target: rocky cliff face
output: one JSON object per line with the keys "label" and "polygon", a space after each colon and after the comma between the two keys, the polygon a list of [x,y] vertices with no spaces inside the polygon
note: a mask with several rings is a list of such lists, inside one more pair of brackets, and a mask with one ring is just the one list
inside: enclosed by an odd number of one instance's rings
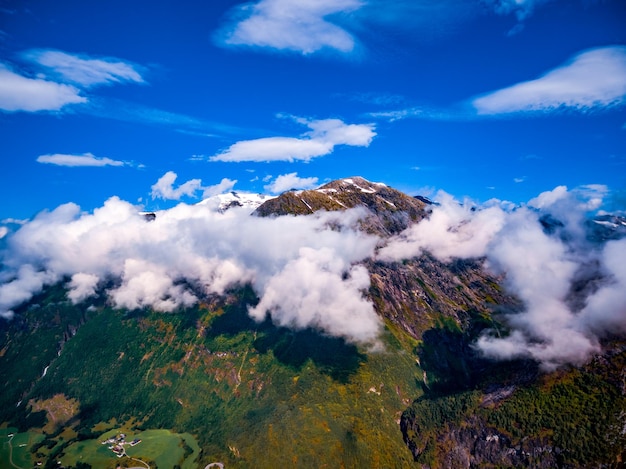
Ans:
{"label": "rocky cliff face", "polygon": [[[500,308],[515,304],[515,300],[503,293],[498,283],[499,279],[485,271],[479,261],[453,261],[447,265],[427,254],[420,257],[402,262],[381,262],[370,260],[365,263],[372,281],[368,294],[374,303],[378,313],[390,323],[400,328],[419,341],[423,333],[445,318],[454,321],[462,330],[468,326],[472,315],[480,314],[489,315],[496,304]],[[382,240],[398,233],[428,216],[430,201],[422,197],[411,197],[384,184],[372,183],[358,176],[331,182],[315,190],[299,191],[290,191],[264,203],[253,213],[258,216],[303,215],[322,210],[345,210],[349,208],[362,207],[366,209],[366,214],[361,220],[361,228],[369,233],[380,236]]]}

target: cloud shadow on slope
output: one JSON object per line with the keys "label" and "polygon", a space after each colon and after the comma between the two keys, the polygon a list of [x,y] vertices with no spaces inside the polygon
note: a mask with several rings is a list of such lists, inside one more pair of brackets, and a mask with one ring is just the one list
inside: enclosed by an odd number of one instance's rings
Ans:
{"label": "cloud shadow on slope", "polygon": [[321,371],[337,381],[344,383],[348,382],[350,378],[358,369],[361,363],[367,359],[366,355],[361,353],[355,345],[348,343],[345,339],[328,336],[312,328],[296,330],[274,325],[269,317],[260,323],[255,322],[248,314],[247,309],[249,305],[254,305],[258,300],[251,289],[247,287],[236,292],[236,303],[224,307],[224,313],[213,320],[207,334],[211,337],[216,337],[223,334],[228,335],[235,335],[243,331],[257,332],[253,345],[259,353],[267,353],[271,351],[276,359],[282,364],[296,370],[301,370],[310,359]]}

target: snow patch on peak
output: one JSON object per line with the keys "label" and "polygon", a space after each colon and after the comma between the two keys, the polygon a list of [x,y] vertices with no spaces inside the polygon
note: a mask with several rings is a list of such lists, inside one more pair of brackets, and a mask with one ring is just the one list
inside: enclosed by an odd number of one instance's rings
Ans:
{"label": "snow patch on peak", "polygon": [[351,185],[358,189],[359,190],[364,193],[375,193],[376,191],[375,189],[371,189],[363,187],[362,186],[366,184],[369,186],[372,186],[372,183],[364,179],[360,178],[358,182],[362,184],[363,185],[359,185],[354,179],[350,178],[346,178],[342,180],[342,183],[346,185]]}
{"label": "snow patch on peak", "polygon": [[232,208],[237,207],[247,209],[250,213],[252,212],[261,205],[268,200],[275,198],[275,196],[255,193],[232,191],[230,192],[216,195],[205,199],[198,203],[201,205],[205,205],[213,211],[216,211],[222,213]]}

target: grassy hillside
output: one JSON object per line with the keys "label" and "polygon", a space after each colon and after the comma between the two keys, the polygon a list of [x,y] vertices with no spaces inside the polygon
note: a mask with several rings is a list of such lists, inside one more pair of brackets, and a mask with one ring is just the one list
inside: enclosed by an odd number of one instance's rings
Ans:
{"label": "grassy hillside", "polygon": [[[43,335],[24,326],[21,331],[14,330],[18,323],[9,324],[2,347],[5,352],[0,362],[4,374],[20,369],[24,377],[1,397],[2,419],[25,430],[44,433],[45,443],[34,448],[33,459],[69,457],[66,463],[73,464],[77,441],[99,440],[110,419],[136,432],[165,428],[176,433],[191,432],[201,448],[198,466],[219,460],[231,467],[276,467],[287,464],[297,467],[411,467],[412,457],[404,444],[398,423],[403,409],[421,392],[418,383],[421,373],[410,350],[403,349],[402,342],[388,332],[384,338],[384,351],[366,351],[339,339],[324,336],[313,330],[293,331],[273,326],[269,320],[258,325],[248,317],[246,307],[256,299],[249,289],[243,289],[177,314],[117,311],[97,303],[87,311],[53,299],[60,292],[51,291],[48,297],[38,299],[43,307],[24,309],[25,324],[46,319],[57,309],[61,318],[80,317],[74,336],[64,344],[58,357],[59,333],[68,325],[52,319]],[[37,349],[18,346],[18,339],[40,343]],[[158,461],[157,455],[150,454],[150,461]],[[14,407],[18,396],[24,403]],[[45,377],[40,371],[49,364]]]}

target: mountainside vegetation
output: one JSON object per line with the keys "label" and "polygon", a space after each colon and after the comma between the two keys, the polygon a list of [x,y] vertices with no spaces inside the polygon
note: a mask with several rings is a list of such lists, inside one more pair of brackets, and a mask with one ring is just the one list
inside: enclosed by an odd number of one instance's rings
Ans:
{"label": "mountainside vegetation", "polygon": [[[269,314],[263,321],[252,320],[248,311],[260,301],[251,285],[242,283],[221,294],[198,293],[201,303],[165,314],[146,307],[131,310],[114,307],[103,291],[76,305],[67,299],[67,281],[55,284],[16,309],[14,319],[0,322],[0,431],[3,467],[29,467],[39,462],[44,467],[104,468],[143,466],[192,469],[220,461],[226,468],[327,467],[331,468],[592,467],[620,468],[626,459],[626,342],[617,336],[604,339],[602,351],[584,366],[565,366],[547,372],[529,358],[495,362],[482,355],[475,346],[477,338],[488,329],[506,336],[510,331],[499,313],[521,308],[520,300],[503,288],[502,278],[486,271],[481,261],[454,259],[444,262],[427,253],[402,261],[364,260],[371,284],[363,294],[372,304],[384,327],[378,344],[358,344],[308,328],[277,327]],[[288,192],[261,205],[253,215],[269,217],[366,206],[361,229],[385,238],[428,216],[429,201],[357,178],[332,182],[314,191]],[[122,434],[142,442],[123,446],[126,456],[119,457],[104,441]]]}
{"label": "mountainside vegetation", "polygon": [[[255,299],[249,288],[232,292],[225,298],[215,298],[195,308],[175,314],[118,311],[96,303],[82,316],[81,309],[53,302],[59,287],[39,299],[44,306],[23,310],[22,332],[16,322],[5,325],[4,355],[0,357],[5,381],[1,420],[17,426],[20,432],[40,431],[46,443],[34,448],[34,459],[52,461],[72,452],[72,445],[86,438],[102,438],[95,429],[109,423],[137,431],[159,428],[192,433],[202,449],[198,465],[220,460],[230,467],[274,467],[288,461],[297,466],[312,467],[323,461],[331,467],[410,467],[412,457],[403,444],[398,423],[403,410],[420,391],[417,382],[420,377],[413,357],[391,333],[384,334],[385,350],[370,353],[340,339],[324,336],[313,330],[294,331],[273,326],[270,320],[257,324],[247,316],[246,304]],[[56,395],[57,400],[74,402],[73,412],[61,419],[49,404]],[[15,346],[37,336],[41,340],[50,337],[47,346],[39,351]],[[45,335],[36,335],[24,327],[32,320]],[[76,330],[71,339],[64,342],[65,330]],[[12,378],[19,370],[23,376],[18,383]],[[111,468],[118,461],[111,452]],[[72,311],[79,321],[71,325]],[[64,321],[57,320],[63,312]]]}

